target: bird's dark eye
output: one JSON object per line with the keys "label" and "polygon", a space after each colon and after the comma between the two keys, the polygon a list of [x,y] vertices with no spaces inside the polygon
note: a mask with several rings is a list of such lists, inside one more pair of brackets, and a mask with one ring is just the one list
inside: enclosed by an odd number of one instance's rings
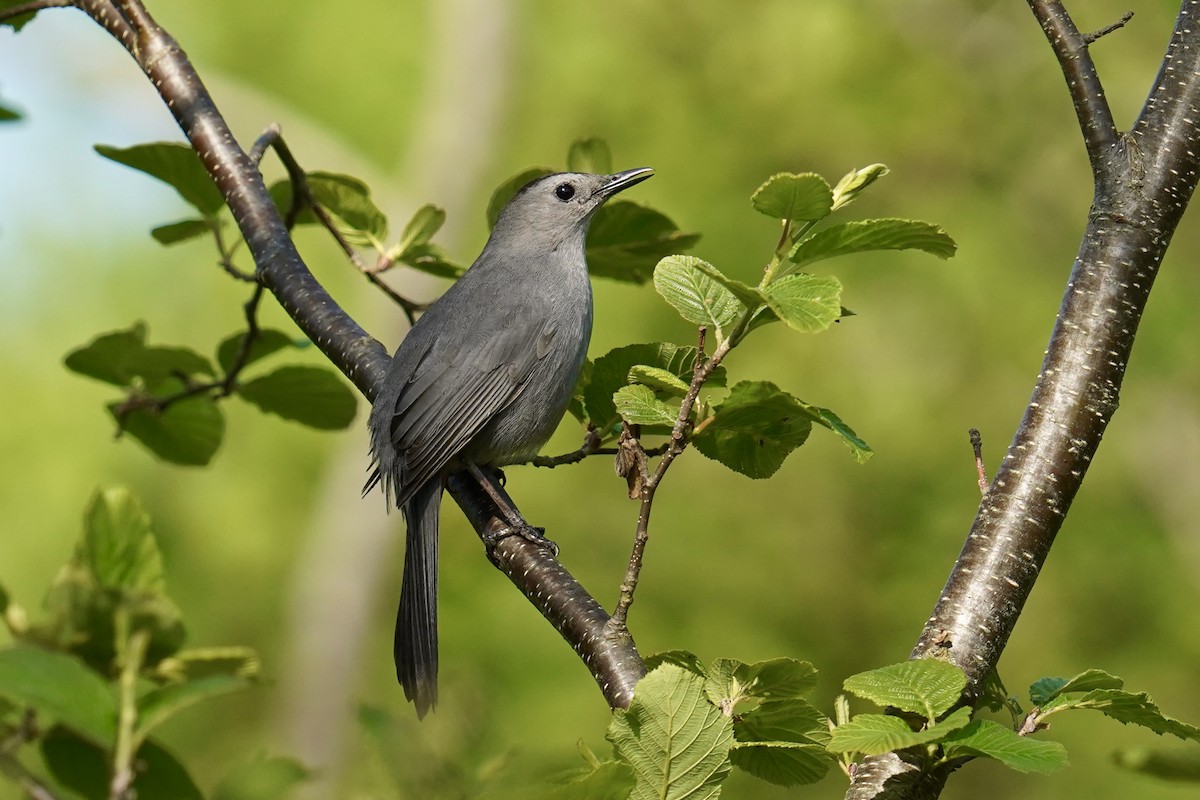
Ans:
{"label": "bird's dark eye", "polygon": [[569,183],[562,183],[556,187],[555,194],[559,200],[566,202],[570,200],[575,195],[575,188]]}

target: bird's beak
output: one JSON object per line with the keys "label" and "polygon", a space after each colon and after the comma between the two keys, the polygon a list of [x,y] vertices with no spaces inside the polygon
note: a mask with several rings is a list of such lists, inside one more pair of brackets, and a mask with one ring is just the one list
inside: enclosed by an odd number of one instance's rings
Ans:
{"label": "bird's beak", "polygon": [[605,198],[609,197],[649,178],[654,174],[654,170],[650,168],[638,168],[616,173],[609,176],[606,182],[597,189],[596,193]]}

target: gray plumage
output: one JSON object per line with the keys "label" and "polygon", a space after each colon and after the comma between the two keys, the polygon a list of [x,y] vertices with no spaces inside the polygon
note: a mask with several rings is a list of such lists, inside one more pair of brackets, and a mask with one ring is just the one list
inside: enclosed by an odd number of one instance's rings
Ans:
{"label": "gray plumage", "polygon": [[381,483],[388,503],[402,508],[407,525],[405,561],[394,648],[397,677],[422,717],[437,700],[437,537],[439,508],[446,476],[471,464],[498,467],[534,456],[554,431],[568,404],[586,354],[592,325],[592,295],[584,253],[588,225],[595,210],[614,194],[652,175],[648,168],[606,176],[563,172],[528,183],[502,210],[486,246],[469,270],[421,316],[398,348],[370,416],[371,453],[375,467],[363,493]]}

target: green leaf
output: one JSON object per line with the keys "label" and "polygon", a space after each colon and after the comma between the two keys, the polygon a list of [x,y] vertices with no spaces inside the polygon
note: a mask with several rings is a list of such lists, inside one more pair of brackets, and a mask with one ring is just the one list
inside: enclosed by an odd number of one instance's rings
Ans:
{"label": "green leaf", "polygon": [[486,218],[489,231],[494,228],[500,213],[510,200],[523,188],[531,182],[547,175],[552,174],[556,171],[545,167],[533,167],[524,170],[501,184],[493,193],[486,210]]}
{"label": "green leaf", "polygon": [[822,746],[814,744],[802,744],[789,742],[772,741],[736,743],[730,754],[731,760],[734,765],[756,777],[774,784],[787,787],[813,783],[824,777],[835,760]]}
{"label": "green leaf", "polygon": [[955,665],[935,659],[917,659],[903,662],[856,674],[845,679],[843,686],[846,691],[885,707],[895,707],[903,711],[920,714],[931,720],[941,715],[958,701],[967,682],[965,674]]}
{"label": "green leaf", "polygon": [[96,492],[85,514],[85,532],[77,552],[78,561],[90,571],[101,587],[159,594],[165,594],[165,581],[162,560],[149,518],[132,492],[127,487],[113,487]]}
{"label": "green leaf", "polygon": [[656,392],[679,397],[685,396],[689,388],[689,384],[672,372],[661,368],[638,365],[629,369],[628,382],[647,386]]}
{"label": "green leaf", "polygon": [[230,676],[248,680],[257,678],[262,666],[257,652],[251,648],[239,646],[220,647],[191,648],[177,652],[170,658],[165,659],[156,665],[155,672],[158,677],[177,682],[197,681],[213,676]]}
{"label": "green leaf", "polygon": [[788,256],[789,261],[800,267],[826,258],[867,251],[917,249],[944,259],[952,257],[956,251],[956,243],[941,227],[925,222],[900,219],[871,219],[833,225],[803,239],[794,246]]}
{"label": "green leaf", "polygon": [[150,231],[155,240],[164,245],[169,245],[206,235],[212,232],[212,225],[204,219],[189,219],[156,227]]}
{"label": "green leaf", "polygon": [[[253,363],[273,353],[286,348],[300,346],[288,335],[278,330],[264,329],[257,332],[246,358],[245,365]],[[227,374],[231,369],[247,333],[243,331],[225,338],[218,347],[216,355],[217,361],[223,372]]]}
{"label": "green leaf", "polygon": [[816,276],[805,272],[782,277],[767,285],[764,294],[771,309],[793,329],[807,333],[819,332],[826,329],[841,316],[841,285],[837,278],[830,276]]}
{"label": "green leaf", "polygon": [[1010,768],[1025,773],[1050,773],[1068,765],[1066,749],[1059,742],[1040,740],[1020,736],[1010,728],[990,720],[974,720],[970,724],[951,734],[944,741],[944,752],[947,759],[971,755],[995,759]]}
{"label": "green leaf", "polygon": [[[593,364],[590,379],[583,389],[583,406],[588,419],[604,434],[610,432],[621,422],[612,397],[620,388],[628,385],[632,368],[641,366],[665,370],[690,383],[696,352],[695,347],[682,347],[669,343],[654,343],[629,345],[615,349],[597,359]],[[706,385],[723,387],[725,380],[724,368],[714,370]]]}
{"label": "green leaf", "polygon": [[737,705],[746,697],[743,686],[735,677],[737,670],[745,666],[743,662],[734,659],[718,658],[708,667],[706,673],[705,692],[707,697],[725,713],[729,715]]}
{"label": "green leaf", "polygon": [[[724,332],[747,309],[724,285],[709,275],[717,269],[695,257],[676,255],[661,259],[654,270],[654,286],[667,303],[677,310],[684,319],[697,325],[707,325],[713,330],[720,341],[726,337]],[[698,264],[704,264],[706,269],[700,270]]]}
{"label": "green leaf", "polygon": [[715,419],[693,438],[693,443],[699,452],[742,474],[755,479],[768,477],[776,472],[790,452],[805,442],[811,430],[812,422],[797,400],[770,382],[746,382],[736,384],[727,399],[715,408]]}
{"label": "green leaf", "polygon": [[1074,693],[1062,693],[1043,707],[1040,715],[1043,719],[1053,713],[1075,708],[1096,710],[1122,723],[1139,725],[1160,734],[1171,734],[1179,738],[1200,741],[1200,728],[1163,714],[1147,693],[1135,693],[1114,689],[1097,689],[1082,694]]}
{"label": "green leaf", "polygon": [[652,389],[642,385],[629,385],[621,388],[614,393],[613,402],[618,414],[629,424],[654,425],[674,425],[679,411],[674,410],[666,403],[657,399]]}
{"label": "green leaf", "polygon": [[[136,409],[122,415],[118,413],[123,403],[115,402],[107,406],[111,416],[118,422],[123,433],[130,435],[158,457],[171,463],[190,466],[202,466],[209,463],[221,444],[225,425],[221,409],[209,395],[198,395],[172,403],[165,411],[157,412],[146,409]],[[173,386],[181,386],[176,382],[167,382],[160,390]]]}
{"label": "green leaf", "polygon": [[237,766],[213,789],[212,800],[282,800],[290,795],[294,789],[312,778],[312,772],[297,761],[283,757],[260,757]]}
{"label": "green leaf", "polygon": [[316,428],[330,430],[347,428],[351,423],[358,409],[355,396],[334,372],[319,367],[301,366],[287,366],[238,386],[237,391],[240,396],[266,412]]}
{"label": "green leaf", "polygon": [[1097,689],[1121,689],[1125,686],[1123,679],[1099,669],[1089,669],[1068,679],[1058,687],[1054,694],[1055,696],[1070,692],[1085,692]]}
{"label": "green leaf", "polygon": [[370,197],[369,187],[362,181],[347,175],[322,172],[306,173],[306,180],[310,193],[316,202],[330,214],[339,233],[351,244],[374,247],[382,251],[387,234],[387,219]]}
{"label": "green leaf", "polygon": [[852,428],[845,423],[831,410],[798,401],[813,420],[839,435],[851,451],[851,455],[858,464],[866,463],[873,455],[873,451],[867,443],[859,437]]}
{"label": "green leaf", "polygon": [[[17,111],[10,107],[0,103],[0,123],[17,121],[22,119],[22,115]],[[4,23],[0,23],[0,25],[7,24],[13,24],[13,20],[9,20]]]}
{"label": "green leaf", "polygon": [[830,735],[828,718],[808,702],[800,699],[765,700],[758,707],[738,716],[734,723],[735,738],[739,741],[781,741],[805,744],[810,743],[824,746],[828,742]]}
{"label": "green leaf", "polygon": [[636,785],[629,800],[701,800],[719,797],[722,782],[730,770],[729,751],[733,742],[732,721],[706,700],[703,689],[704,680],[679,666],[664,663],[638,682],[630,708],[616,713],[609,727],[607,737],[620,757],[634,769]]}
{"label": "green leaf", "polygon": [[861,714],[833,730],[827,748],[832,753],[860,753],[864,755],[877,755],[945,739],[948,734],[965,726],[971,721],[971,710],[965,707],[956,710],[944,720],[920,731],[914,731],[899,717],[871,714]]}
{"label": "green leaf", "polygon": [[586,254],[590,275],[640,284],[650,279],[658,262],[664,257],[690,249],[699,241],[700,234],[681,232],[670,218],[658,211],[630,200],[615,200],[605,204],[596,213],[591,223],[587,240]]}
{"label": "green leaf", "polygon": [[152,176],[172,186],[184,200],[205,215],[213,215],[224,206],[223,197],[213,182],[196,152],[188,145],[177,142],[155,142],[123,148],[100,144],[94,146],[95,151],[104,157]]}
{"label": "green leaf", "polygon": [[644,663],[648,672],[652,671],[662,664],[671,664],[682,668],[702,678],[707,678],[709,673],[701,660],[695,654],[682,650],[670,650],[654,654],[644,658]]}
{"label": "green leaf", "polygon": [[828,216],[832,209],[833,195],[828,183],[820,176],[813,173],[780,173],[771,177],[756,190],[752,198],[754,208],[765,215],[776,219],[798,221],[816,221]]}
{"label": "green leaf", "polygon": [[433,243],[426,243],[413,246],[401,255],[399,260],[410,267],[434,276],[453,280],[458,278],[465,272],[465,268],[458,264],[451,262],[442,249]]}
{"label": "green leaf", "polygon": [[810,662],[783,657],[742,666],[736,673],[736,677],[746,688],[746,693],[751,696],[766,699],[801,698],[815,688],[817,683],[817,670]]}
{"label": "green leaf", "polygon": [[[43,739],[41,745],[43,759],[57,782],[86,798],[105,798],[109,796],[111,760],[107,750],[77,737],[60,727],[55,727]],[[134,760],[137,766],[131,792],[138,800],[203,800],[202,794],[185,769],[171,753],[154,742],[147,742],[138,749]]]}
{"label": "green leaf", "polygon": [[419,209],[405,226],[400,241],[397,246],[398,258],[403,258],[412,248],[427,244],[436,233],[444,225],[446,218],[446,212],[441,208],[431,204],[426,204]]}
{"label": "green leaf", "polygon": [[747,308],[754,308],[763,305],[766,301],[764,296],[757,288],[726,276],[714,267],[706,262],[698,260],[694,266],[727,289]]}
{"label": "green leaf", "polygon": [[571,772],[554,780],[557,786],[543,795],[539,796],[539,800],[627,800],[634,785],[633,772],[627,764],[613,760],[609,760]]}
{"label": "green leaf", "polygon": [[1200,753],[1194,748],[1157,749],[1135,748],[1125,748],[1113,753],[1113,760],[1121,768],[1147,775],[1163,780],[1173,781],[1200,782]]}
{"label": "green leaf", "polygon": [[24,646],[0,649],[0,696],[18,705],[32,707],[38,712],[58,721],[101,746],[111,746],[116,736],[116,702],[108,686],[98,674],[86,668],[82,662],[70,655]]}
{"label": "green leaf", "polygon": [[252,684],[244,679],[228,675],[213,675],[185,683],[170,684],[150,691],[138,699],[138,718],[135,730],[135,741],[143,741],[150,731],[180,711],[208,699],[248,688]]}
{"label": "green leaf", "polygon": [[572,172],[591,173],[605,175],[613,173],[611,151],[606,141],[600,138],[594,138],[578,139],[571,144],[568,152],[567,165],[568,170]]}
{"label": "green leaf", "polygon": [[878,162],[861,169],[853,170],[845,175],[833,189],[833,201],[832,210],[836,211],[853,201],[858,195],[877,179],[886,175],[891,171],[885,165]]}
{"label": "green leaf", "polygon": [[1036,706],[1042,706],[1058,695],[1060,689],[1067,683],[1067,679],[1059,677],[1044,677],[1030,685],[1029,692],[1031,703]]}
{"label": "green leaf", "polygon": [[102,334],[88,344],[69,353],[64,360],[65,366],[72,371],[118,386],[128,386],[137,378],[152,382],[184,375],[203,375],[211,377],[215,374],[208,359],[187,348],[157,347],[146,347],[147,330],[144,323],[138,322],[128,329]]}

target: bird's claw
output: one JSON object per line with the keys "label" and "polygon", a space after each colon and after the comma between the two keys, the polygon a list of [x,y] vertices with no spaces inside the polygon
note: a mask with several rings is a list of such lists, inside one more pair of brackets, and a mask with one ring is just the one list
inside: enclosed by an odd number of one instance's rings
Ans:
{"label": "bird's claw", "polygon": [[546,537],[544,528],[532,526],[524,522],[518,524],[511,524],[494,533],[488,534],[485,540],[486,545],[491,548],[497,545],[501,540],[514,536],[519,536],[542,549],[547,550],[551,555],[556,557],[559,553],[559,548],[557,544]]}

